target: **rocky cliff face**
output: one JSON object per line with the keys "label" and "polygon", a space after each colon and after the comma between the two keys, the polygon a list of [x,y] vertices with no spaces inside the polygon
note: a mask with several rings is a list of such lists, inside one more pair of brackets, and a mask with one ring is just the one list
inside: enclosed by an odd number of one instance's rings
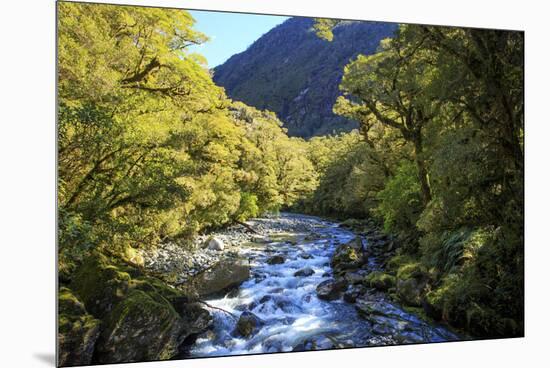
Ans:
{"label": "rocky cliff face", "polygon": [[261,109],[268,109],[275,112],[284,123],[290,136],[309,137],[350,130],[357,127],[357,123],[336,115],[331,111],[339,92],[338,88],[343,72],[344,66],[359,54],[371,54],[375,52],[381,39],[393,36],[397,24],[370,22],[345,22],[334,29],[334,39],[331,43],[318,38],[312,28],[314,19],[297,17],[290,19],[268,32],[251,45],[246,51],[235,55],[214,70],[214,79],[217,84],[225,87],[228,95],[232,98]]}

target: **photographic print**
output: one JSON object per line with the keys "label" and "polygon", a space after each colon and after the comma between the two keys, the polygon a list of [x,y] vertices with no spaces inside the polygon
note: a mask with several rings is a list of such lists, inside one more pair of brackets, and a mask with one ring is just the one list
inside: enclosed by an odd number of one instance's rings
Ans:
{"label": "photographic print", "polygon": [[58,225],[57,366],[74,366],[183,359],[520,337],[524,335],[524,37],[523,31],[291,16],[212,11],[70,2],[57,2],[57,221]]}

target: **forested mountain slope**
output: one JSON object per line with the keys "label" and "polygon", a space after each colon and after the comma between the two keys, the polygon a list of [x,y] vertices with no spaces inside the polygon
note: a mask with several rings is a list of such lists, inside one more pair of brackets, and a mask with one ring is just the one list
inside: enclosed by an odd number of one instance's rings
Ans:
{"label": "forested mountain slope", "polygon": [[371,22],[342,22],[334,31],[334,42],[325,42],[315,35],[312,29],[313,19],[296,17],[288,20],[270,31],[256,41],[244,52],[234,55],[223,64],[215,68],[214,79],[215,83],[224,87],[231,98],[242,101],[257,108],[274,111],[283,122],[290,136],[309,137],[350,130],[359,126],[356,122],[334,114],[332,108],[339,93],[338,87],[343,73],[343,67],[360,53],[368,55],[375,52],[381,40],[391,36],[396,28],[396,24]]}

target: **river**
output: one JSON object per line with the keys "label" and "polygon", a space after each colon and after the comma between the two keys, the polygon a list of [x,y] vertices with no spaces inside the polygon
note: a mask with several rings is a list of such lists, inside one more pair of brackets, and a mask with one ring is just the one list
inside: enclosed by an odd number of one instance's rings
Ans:
{"label": "river", "polygon": [[[352,232],[322,219],[303,215],[283,214],[275,221],[288,221],[301,222],[314,229],[316,236],[298,231],[292,231],[276,236],[272,235],[269,242],[251,243],[242,246],[239,253],[250,262],[251,278],[225,296],[207,300],[210,305],[230,312],[234,316],[212,308],[213,328],[199,336],[189,352],[190,357],[222,356],[274,352],[280,352],[388,345],[411,343],[453,341],[460,338],[447,329],[424,321],[414,314],[408,313],[381,292],[370,295],[369,303],[376,306],[376,313],[370,318],[365,318],[358,312],[357,303],[348,303],[341,298],[331,301],[322,300],[317,297],[316,288],[318,284],[333,277],[329,259],[338,245],[352,240],[355,236]],[[237,317],[244,312],[251,312],[261,320],[251,337],[244,337],[236,331]],[[275,255],[282,256],[285,261],[281,264],[271,264],[267,261]],[[309,268],[314,271],[311,275],[295,276],[296,271]],[[374,263],[367,266],[374,269],[378,266]]]}

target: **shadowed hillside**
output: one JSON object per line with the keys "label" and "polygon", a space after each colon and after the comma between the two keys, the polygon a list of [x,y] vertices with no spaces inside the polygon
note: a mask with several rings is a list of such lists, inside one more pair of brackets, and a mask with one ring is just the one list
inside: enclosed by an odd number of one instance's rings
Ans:
{"label": "shadowed hillside", "polygon": [[334,31],[335,37],[333,42],[325,42],[317,37],[312,29],[313,19],[305,18],[292,18],[268,32],[251,45],[247,50],[230,58],[223,64],[215,68],[214,81],[225,88],[230,97],[261,109],[268,109],[275,112],[284,123],[290,136],[308,137],[328,134],[334,131],[348,131],[359,126],[356,122],[334,114],[331,109],[339,93],[338,86],[342,76],[344,66],[359,53],[366,54],[374,53],[379,44],[380,40],[391,36],[396,28],[395,24],[371,22],[346,22],[339,25]]}

